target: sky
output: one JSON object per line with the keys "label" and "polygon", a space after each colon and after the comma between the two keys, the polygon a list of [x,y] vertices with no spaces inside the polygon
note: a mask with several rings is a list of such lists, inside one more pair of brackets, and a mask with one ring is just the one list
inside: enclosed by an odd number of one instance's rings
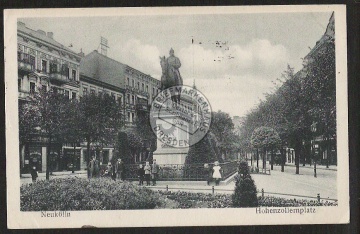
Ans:
{"label": "sky", "polygon": [[99,48],[101,35],[108,40],[108,48],[107,56],[152,76],[159,80],[161,76],[161,70],[159,56],[168,56],[170,48],[173,48],[182,65],[180,71],[184,81],[184,85],[192,86],[194,81],[198,89],[208,98],[213,111],[221,110],[228,113],[232,116],[244,116],[264,98],[264,94],[274,89],[274,83],[286,69],[288,64],[297,71],[302,68],[302,60],[324,33],[332,12],[306,13],[263,13],[180,15],[145,15],[109,17],[43,18],[27,18],[19,19],[28,27],[35,30],[41,29],[47,32],[53,32],[55,40],[67,46],[72,45],[71,49],[76,52],[82,51],[87,54]]}

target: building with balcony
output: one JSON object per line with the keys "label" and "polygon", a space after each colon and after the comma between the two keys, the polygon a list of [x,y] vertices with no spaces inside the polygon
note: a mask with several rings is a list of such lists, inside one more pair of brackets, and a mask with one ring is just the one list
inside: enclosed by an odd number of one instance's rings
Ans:
{"label": "building with balcony", "polygon": [[[36,92],[41,88],[48,90],[52,89],[65,95],[70,99],[78,98],[80,85],[79,76],[79,67],[82,54],[76,53],[55,40],[52,32],[46,32],[42,30],[34,30],[29,28],[22,22],[18,21],[17,26],[17,49],[18,71],[18,91],[19,105],[27,100],[30,94]],[[46,139],[41,136],[34,136],[32,140],[20,146],[20,167],[23,172],[27,172],[30,165],[35,165],[38,171],[46,171],[46,160],[47,148],[45,143]],[[52,166],[52,170],[62,170],[66,169],[68,156],[65,152],[67,147],[53,141],[54,146],[51,153],[53,161]]]}

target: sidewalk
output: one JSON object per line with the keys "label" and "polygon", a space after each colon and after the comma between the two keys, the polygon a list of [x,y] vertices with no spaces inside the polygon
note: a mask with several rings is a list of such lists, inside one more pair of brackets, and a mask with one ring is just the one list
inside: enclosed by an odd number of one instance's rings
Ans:
{"label": "sidewalk", "polygon": [[[71,172],[73,171],[65,171],[51,172],[53,173],[49,175],[52,176],[50,177],[55,176],[72,175],[87,174],[87,171],[86,170],[83,170],[79,171],[74,171],[74,173]],[[21,174],[21,177],[19,178],[31,178],[31,174],[29,173],[27,174]],[[38,173],[38,177],[46,177],[46,173]]]}
{"label": "sidewalk", "polygon": [[[335,165],[329,165],[329,168],[326,168],[326,165],[318,165],[317,163],[316,168],[317,169],[324,170],[328,170],[337,171],[337,166]],[[309,168],[313,169],[314,167],[313,163],[311,166],[308,164],[307,163],[304,167],[302,163],[301,165],[300,163],[299,168]],[[293,164],[285,164],[285,168],[286,166],[295,167],[295,165]]]}

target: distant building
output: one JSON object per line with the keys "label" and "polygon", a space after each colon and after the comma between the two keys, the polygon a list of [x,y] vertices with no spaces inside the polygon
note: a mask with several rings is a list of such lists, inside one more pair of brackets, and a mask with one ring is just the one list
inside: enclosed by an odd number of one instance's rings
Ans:
{"label": "distant building", "polygon": [[95,50],[84,57],[81,62],[80,67],[81,95],[84,95],[85,92],[93,92],[97,93],[102,92],[106,92],[119,99],[119,97],[124,105],[124,114],[127,127],[128,126],[132,126],[136,117],[136,108],[148,108],[148,106],[139,106],[138,99],[144,99],[149,106],[153,99],[158,93],[160,91],[161,83],[160,81],[150,76],[145,74],[138,70],[125,64],[121,63],[102,54]]}

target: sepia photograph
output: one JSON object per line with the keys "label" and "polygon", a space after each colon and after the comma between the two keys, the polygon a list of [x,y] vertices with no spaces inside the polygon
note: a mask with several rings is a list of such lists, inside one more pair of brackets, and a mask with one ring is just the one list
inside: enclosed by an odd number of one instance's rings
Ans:
{"label": "sepia photograph", "polygon": [[349,194],[346,45],[346,7],[341,5],[304,6],[194,7],[4,10],[6,113],[8,228],[72,228],[87,225],[101,227],[189,226],[349,223]]}

